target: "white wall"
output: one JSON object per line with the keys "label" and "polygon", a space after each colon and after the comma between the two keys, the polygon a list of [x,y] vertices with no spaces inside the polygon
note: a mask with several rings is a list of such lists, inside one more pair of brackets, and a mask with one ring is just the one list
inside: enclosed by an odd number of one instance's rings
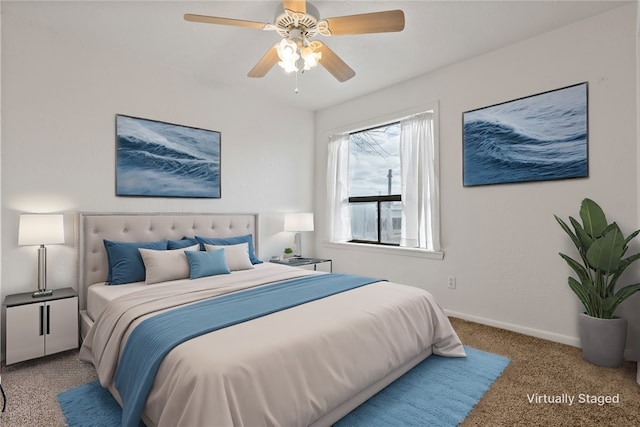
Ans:
{"label": "white wall", "polygon": [[[65,246],[50,246],[48,252],[48,283],[50,288],[76,286],[76,256],[74,218],[75,211],[228,212],[260,213],[260,256],[264,259],[281,252],[284,247],[292,244],[294,234],[283,232],[283,212],[311,211],[313,174],[313,113],[281,105],[229,87],[208,88],[200,85],[188,76],[174,74],[137,58],[128,58],[105,53],[98,47],[84,46],[86,42],[65,39],[3,16],[2,27],[2,152],[1,174],[2,192],[2,255],[1,298],[13,293],[29,291],[36,288],[36,247],[17,247],[19,212],[65,212],[66,242]],[[222,199],[121,198],[115,196],[115,117],[117,113],[222,131]],[[281,125],[280,117],[288,116],[286,129]]]}
{"label": "white wall", "polygon": [[[577,216],[580,202],[585,197],[594,198],[629,234],[638,224],[638,202],[636,146],[636,8],[634,4],[437,71],[316,113],[316,175],[317,255],[334,259],[334,271],[346,271],[386,278],[430,290],[448,311],[462,317],[578,346],[577,315],[580,305],[566,283],[570,270],[558,255],[559,251],[571,251],[571,243],[553,218],[554,212],[562,217]],[[444,259],[436,260],[394,255],[391,251],[376,253],[340,249],[322,243],[327,236],[325,215],[327,142],[332,130],[432,102],[438,102],[440,115],[441,231]],[[589,179],[583,179],[464,188],[462,184],[462,112],[585,81],[589,82]],[[621,312],[630,319],[630,349],[638,348],[640,295],[635,295]],[[457,277],[457,290],[447,289],[447,276]]]}

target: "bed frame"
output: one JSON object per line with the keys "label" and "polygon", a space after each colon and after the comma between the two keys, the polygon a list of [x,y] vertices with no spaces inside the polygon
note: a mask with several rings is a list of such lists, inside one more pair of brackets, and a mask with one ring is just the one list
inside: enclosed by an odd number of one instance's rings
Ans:
{"label": "bed frame", "polygon": [[[258,256],[258,232],[259,218],[258,214],[213,214],[191,213],[94,213],[80,212],[78,216],[79,279],[78,286],[80,305],[80,328],[83,339],[93,323],[86,313],[86,297],[88,287],[92,284],[105,281],[107,276],[107,259],[103,239],[122,241],[152,241],[166,239],[180,239],[185,236],[228,237],[249,234],[253,235],[256,254]],[[332,425],[348,413],[398,378],[431,354],[430,349],[415,358],[326,414],[312,426],[316,427]]]}
{"label": "bed frame", "polygon": [[106,280],[108,270],[107,257],[103,239],[120,241],[139,242],[169,239],[180,239],[185,236],[224,237],[252,234],[256,254],[258,257],[258,234],[259,218],[258,214],[178,213],[104,213],[78,212],[78,288],[80,311],[80,331],[83,339],[93,322],[86,313],[86,295],[89,286]]}

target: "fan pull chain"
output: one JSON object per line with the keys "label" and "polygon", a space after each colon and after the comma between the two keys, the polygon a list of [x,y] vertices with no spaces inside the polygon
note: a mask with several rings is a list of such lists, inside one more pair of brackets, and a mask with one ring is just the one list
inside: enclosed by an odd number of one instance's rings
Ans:
{"label": "fan pull chain", "polygon": [[299,93],[298,82],[298,76],[299,72],[300,71],[296,70],[295,77],[295,86],[294,93]]}

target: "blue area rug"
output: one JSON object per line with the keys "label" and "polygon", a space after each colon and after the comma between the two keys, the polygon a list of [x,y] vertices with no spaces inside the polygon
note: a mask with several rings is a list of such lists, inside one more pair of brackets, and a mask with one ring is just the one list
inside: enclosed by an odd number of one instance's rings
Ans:
{"label": "blue area rug", "polygon": [[[432,355],[336,423],[335,427],[348,427],[439,426],[446,427],[459,425],[468,415],[473,408],[510,362],[508,358],[465,346],[468,358],[449,358]],[[58,394],[58,400],[69,427],[105,426],[118,426],[121,422],[121,408],[106,389],[102,388],[98,380]]]}

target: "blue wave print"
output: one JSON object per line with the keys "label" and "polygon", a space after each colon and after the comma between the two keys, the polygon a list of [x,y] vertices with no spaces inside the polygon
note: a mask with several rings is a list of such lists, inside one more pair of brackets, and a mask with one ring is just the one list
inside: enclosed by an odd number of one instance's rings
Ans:
{"label": "blue wave print", "polygon": [[583,177],[588,176],[586,83],[565,89],[466,113],[464,117],[464,185],[468,186],[503,183],[550,180]]}
{"label": "blue wave print", "polygon": [[117,116],[117,195],[177,197],[220,197],[220,134],[217,132],[122,116]]}

